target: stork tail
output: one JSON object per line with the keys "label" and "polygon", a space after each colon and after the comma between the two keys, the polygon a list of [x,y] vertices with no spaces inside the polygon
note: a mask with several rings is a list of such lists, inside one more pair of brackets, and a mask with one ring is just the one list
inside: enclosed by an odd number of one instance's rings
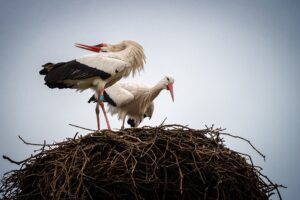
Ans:
{"label": "stork tail", "polygon": [[52,68],[53,70],[54,64],[49,62],[50,63],[47,63],[41,66],[43,67],[42,71],[41,69],[39,73],[41,75],[47,75],[50,70],[51,72]]}

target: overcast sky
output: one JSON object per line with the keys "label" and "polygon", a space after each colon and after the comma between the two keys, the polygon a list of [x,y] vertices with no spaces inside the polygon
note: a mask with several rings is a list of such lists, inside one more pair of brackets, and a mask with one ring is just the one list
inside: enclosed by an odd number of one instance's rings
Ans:
{"label": "overcast sky", "polygon": [[[71,123],[91,128],[96,128],[94,106],[86,103],[92,91],[80,93],[70,90],[49,89],[43,83],[43,77],[38,74],[43,63],[66,61],[82,56],[88,53],[73,46],[76,41],[93,45],[101,42],[116,43],[126,39],[134,40],[143,45],[147,56],[147,63],[143,72],[134,80],[153,85],[166,75],[174,76],[175,104],[171,100],[170,95],[164,90],[155,101],[155,111],[152,119],[143,121],[143,125],[159,125],[167,117],[166,123],[178,123],[199,129],[204,128],[204,124],[226,128],[228,132],[250,139],[267,157],[265,162],[246,143],[228,138],[226,144],[232,149],[252,155],[256,164],[264,168],[263,173],[274,181],[289,187],[282,191],[284,199],[297,199],[300,185],[299,169],[300,165],[300,135],[298,125],[300,125],[300,77],[299,57],[300,53],[300,6],[299,1],[270,1],[266,0],[256,1],[163,1],[80,1],[0,0],[0,82],[1,100],[0,125],[1,129],[0,154],[6,154],[17,160],[21,160],[32,154],[32,148],[22,144],[16,136],[20,135],[32,142],[43,142],[44,138],[48,142],[59,141],[67,137],[71,137],[78,131],[83,134],[87,133],[67,125]],[[7,171],[16,167],[1,158],[0,163],[0,175]],[[119,128],[121,124],[115,117],[110,117],[112,128]]]}

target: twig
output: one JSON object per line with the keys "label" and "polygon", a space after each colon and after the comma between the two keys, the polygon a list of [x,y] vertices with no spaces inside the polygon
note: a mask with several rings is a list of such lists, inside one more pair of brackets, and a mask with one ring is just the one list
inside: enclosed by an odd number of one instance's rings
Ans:
{"label": "twig", "polygon": [[240,139],[246,141],[257,153],[263,157],[263,158],[265,162],[266,156],[259,151],[249,140],[239,136],[233,135],[228,133],[224,133],[220,132],[220,134],[229,136],[231,137]]}
{"label": "twig", "polygon": [[32,158],[27,158],[27,159],[20,161],[15,161],[10,158],[7,156],[4,155],[2,156],[4,160],[5,159],[12,163],[19,165],[31,159]]}
{"label": "twig", "polygon": [[159,127],[162,127],[167,119],[167,117],[165,117],[161,124],[160,123]]}
{"label": "twig", "polygon": [[26,141],[19,135],[18,137],[24,144],[34,146],[43,146],[41,147],[50,146],[54,146],[57,144],[46,144],[46,143],[45,139],[43,144],[35,143],[31,143]]}
{"label": "twig", "polygon": [[71,126],[85,130],[95,132],[96,130],[91,129],[83,127],[76,125],[72,124],[68,124]]}

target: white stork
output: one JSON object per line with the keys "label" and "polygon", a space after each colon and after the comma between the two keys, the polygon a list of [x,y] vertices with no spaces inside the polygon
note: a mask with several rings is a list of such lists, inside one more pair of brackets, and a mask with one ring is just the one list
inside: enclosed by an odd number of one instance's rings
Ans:
{"label": "white stork", "polygon": [[[133,127],[137,127],[144,117],[144,116],[148,111],[150,118],[152,115],[154,107],[150,107],[155,105],[153,105],[153,101],[159,94],[163,89],[167,89],[170,93],[173,101],[174,101],[174,97],[173,86],[174,80],[172,77],[166,76],[154,86],[150,87],[140,83],[117,83],[114,85],[105,89],[104,94],[104,102],[107,102],[109,107],[109,111],[112,115],[117,114],[118,118],[122,120],[122,124],[121,129],[123,129],[126,117],[127,115],[130,121],[128,122],[130,126],[134,119]],[[97,100],[98,94],[96,94],[90,98],[89,102]]]}
{"label": "white stork", "polygon": [[133,75],[143,69],[145,61],[145,55],[142,46],[136,42],[127,40],[115,45],[113,45],[102,43],[98,45],[92,46],[81,44],[77,44],[74,46],[96,52],[98,53],[88,55],[71,61],[56,63],[57,64],[49,63],[45,64],[40,72],[41,75],[45,75],[45,84],[50,88],[73,88],[79,90],[84,90],[90,88],[95,90],[98,94],[98,98],[95,112],[96,110],[97,124],[98,130],[100,129],[99,114],[99,105],[100,105],[105,117],[108,129],[110,129],[110,124],[105,111],[102,100],[103,100],[103,93],[105,88],[111,86],[123,77],[127,77],[131,72]]}
{"label": "white stork", "polygon": [[[138,125],[142,122],[144,118],[148,117],[150,120],[152,116],[154,111],[154,102],[152,102],[148,107],[143,115],[142,114],[134,116],[128,116],[127,124],[131,126],[129,127],[138,127]],[[106,102],[110,102],[111,105],[115,105],[112,100],[108,99],[110,97],[107,97],[107,94],[104,90],[104,101]],[[95,102],[96,104],[97,100],[97,96],[99,96],[95,93],[89,100],[88,103]]]}

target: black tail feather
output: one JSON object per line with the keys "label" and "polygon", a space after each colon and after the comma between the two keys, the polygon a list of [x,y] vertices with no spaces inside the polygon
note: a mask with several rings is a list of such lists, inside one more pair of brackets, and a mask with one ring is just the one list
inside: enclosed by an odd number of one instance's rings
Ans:
{"label": "black tail feather", "polygon": [[41,75],[47,75],[48,71],[44,68],[45,69],[40,70],[39,73]]}
{"label": "black tail feather", "polygon": [[96,97],[94,96],[96,95],[92,95],[90,99],[89,98],[88,103],[92,103],[90,102],[96,103],[97,101]]}
{"label": "black tail feather", "polygon": [[47,63],[41,66],[43,67],[42,71],[41,69],[39,73],[41,75],[47,75],[49,71],[51,71],[54,67],[55,65],[54,64],[49,62],[50,63]]}
{"label": "black tail feather", "polygon": [[72,88],[72,86],[69,86],[63,83],[57,82],[45,82],[45,86],[46,84],[49,88],[53,89],[54,88],[63,89],[68,88]]}
{"label": "black tail feather", "polygon": [[72,85],[67,85],[62,82],[56,81],[58,82],[52,82],[47,80],[46,78],[48,74],[50,72],[55,68],[56,68],[64,64],[65,63],[58,63],[54,64],[49,62],[50,63],[47,63],[43,65],[42,64],[43,69],[39,71],[40,76],[41,75],[45,75],[46,76],[45,79],[45,86],[46,84],[49,88],[53,89],[54,88],[62,89],[67,88],[71,88],[74,86]]}

